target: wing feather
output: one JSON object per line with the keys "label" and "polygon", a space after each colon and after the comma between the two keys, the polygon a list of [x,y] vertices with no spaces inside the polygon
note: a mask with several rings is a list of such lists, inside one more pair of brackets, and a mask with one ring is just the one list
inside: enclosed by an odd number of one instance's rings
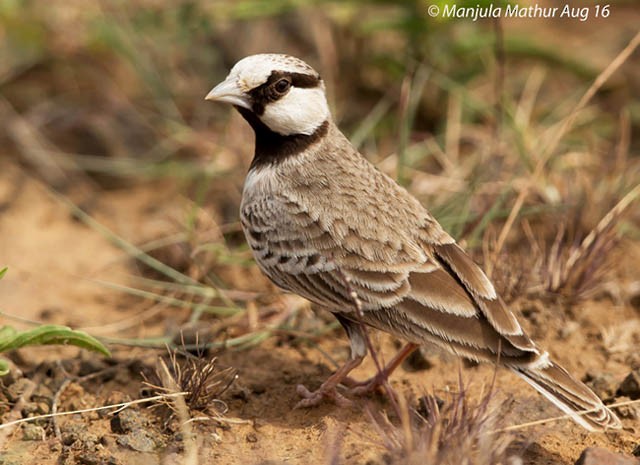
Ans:
{"label": "wing feather", "polygon": [[[507,308],[484,273],[458,245],[444,232],[413,237],[403,236],[402,231],[376,239],[372,227],[364,235],[342,218],[331,221],[306,211],[304,206],[291,200],[271,197],[268,206],[243,210],[247,238],[263,270],[279,285],[337,313],[350,314],[355,307],[350,291],[355,291],[363,305],[368,323],[415,342],[434,340],[462,355],[478,359],[497,356],[526,360],[539,353],[531,340],[524,334],[515,317]],[[393,325],[381,322],[393,316]],[[428,225],[435,222],[428,216]]]}
{"label": "wing feather", "polygon": [[452,274],[459,280],[470,295],[474,297],[475,302],[494,328],[503,335],[520,335],[524,333],[514,314],[507,307],[502,300],[496,293],[494,287],[484,273],[458,245],[454,243],[449,244],[442,244],[434,246],[434,252],[450,269]]}

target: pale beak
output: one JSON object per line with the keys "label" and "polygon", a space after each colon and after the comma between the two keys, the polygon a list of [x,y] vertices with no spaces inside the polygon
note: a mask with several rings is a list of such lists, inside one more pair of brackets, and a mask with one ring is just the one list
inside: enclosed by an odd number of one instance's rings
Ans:
{"label": "pale beak", "polygon": [[251,109],[251,105],[247,95],[238,87],[235,79],[227,79],[216,86],[206,95],[205,100],[217,101],[227,103],[248,109]]}

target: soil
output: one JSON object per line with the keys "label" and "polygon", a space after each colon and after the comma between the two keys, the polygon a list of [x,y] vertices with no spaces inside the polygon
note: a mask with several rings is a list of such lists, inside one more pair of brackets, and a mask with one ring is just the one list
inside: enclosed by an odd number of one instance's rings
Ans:
{"label": "soil", "polygon": [[[26,328],[28,321],[63,324],[98,335],[138,338],[175,334],[188,318],[190,312],[154,304],[107,287],[104,282],[129,285],[131,276],[140,272],[123,251],[106,236],[75,218],[61,197],[10,159],[0,159],[0,259],[12,266],[0,285],[2,323]],[[328,464],[336,454],[346,464],[383,463],[387,451],[372,412],[385,411],[394,422],[394,411],[386,395],[378,394],[355,400],[353,409],[326,403],[312,409],[295,409],[297,383],[316,388],[348,354],[348,342],[339,328],[310,342],[289,337],[273,337],[249,349],[217,351],[217,366],[237,369],[237,379],[220,397],[228,410],[216,420],[209,418],[191,422],[201,463],[259,463]],[[591,376],[600,394],[614,402],[619,385],[640,363],[637,347],[639,310],[629,302],[638,301],[637,265],[640,255],[638,243],[622,242],[619,265],[609,275],[609,290],[568,310],[560,304],[533,302],[515,303],[530,334],[577,377]],[[0,464],[123,464],[186,463],[184,433],[177,422],[144,405],[134,405],[114,416],[114,409],[47,419],[0,430]],[[68,347],[25,348],[11,354],[13,372],[3,379],[0,397],[3,421],[50,412],[54,402],[59,412],[108,405],[142,397],[144,388],[142,372],[149,374],[164,351],[112,344],[112,359]],[[400,395],[415,399],[430,392],[446,400],[448,392],[459,390],[459,376],[473,398],[495,381],[494,396],[508,426],[560,415],[558,411],[515,376],[503,370],[463,363],[458,359],[427,351],[425,357],[402,367],[391,377],[391,386]],[[132,244],[142,244],[174,229],[185,202],[176,192],[176,186],[150,182],[106,191],[89,202],[91,214],[103,225]],[[515,430],[512,451],[530,464],[573,464],[587,446],[597,446],[630,455],[639,444],[639,408],[629,407],[623,412],[624,431],[592,435],[567,420]],[[243,290],[273,289],[253,270],[234,270],[234,285]],[[377,332],[372,336],[380,356],[389,359],[400,343]],[[353,376],[362,379],[376,373],[370,358]],[[301,314],[309,326],[320,322],[307,308]],[[299,299],[281,298],[280,305],[301,305]]]}

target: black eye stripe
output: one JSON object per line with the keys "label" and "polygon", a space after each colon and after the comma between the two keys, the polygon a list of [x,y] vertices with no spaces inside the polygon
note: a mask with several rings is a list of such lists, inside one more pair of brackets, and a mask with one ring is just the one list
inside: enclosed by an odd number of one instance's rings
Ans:
{"label": "black eye stripe", "polygon": [[292,81],[292,85],[299,88],[313,88],[318,86],[321,80],[319,76],[315,75],[311,75],[299,73],[290,73],[289,75]]}
{"label": "black eye stripe", "polygon": [[284,78],[288,78],[294,87],[303,88],[313,88],[320,85],[321,79],[319,75],[314,75],[301,73],[278,71],[273,71],[265,83],[251,90],[249,94],[252,100],[252,109],[255,114],[259,116],[263,114],[265,107],[268,103],[276,101],[284,95],[277,92],[273,87],[277,82]]}
{"label": "black eye stripe", "polygon": [[283,78],[289,78],[295,87],[304,88],[312,88],[318,86],[321,79],[319,75],[313,75],[301,73],[277,71],[273,71],[265,83],[256,89],[270,86]]}

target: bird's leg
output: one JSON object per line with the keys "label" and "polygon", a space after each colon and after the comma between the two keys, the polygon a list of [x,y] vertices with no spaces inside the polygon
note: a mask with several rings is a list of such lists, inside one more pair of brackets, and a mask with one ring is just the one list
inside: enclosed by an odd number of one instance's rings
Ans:
{"label": "bird's leg", "polygon": [[359,382],[347,377],[344,380],[343,384],[349,387],[349,394],[356,395],[360,395],[370,393],[385,383],[388,378],[397,367],[414,351],[419,347],[417,344],[411,343],[407,343],[382,370],[372,377],[366,380]]}
{"label": "bird's leg", "polygon": [[311,392],[303,385],[297,385],[297,392],[303,399],[296,404],[295,408],[304,408],[314,406],[318,404],[324,399],[328,398],[332,400],[341,407],[346,407],[352,405],[351,401],[337,392],[336,388],[350,372],[362,363],[364,356],[358,356],[348,361],[333,374],[315,391]]}
{"label": "bird's leg", "polygon": [[312,392],[302,385],[297,385],[297,392],[303,399],[296,406],[295,408],[315,406],[326,398],[333,400],[337,405],[344,407],[349,406],[353,403],[341,394],[337,392],[337,386],[342,383],[349,373],[361,364],[367,353],[366,337],[360,324],[352,321],[338,313],[334,313],[334,315],[344,328],[349,337],[351,349],[351,358],[323,383],[318,390]]}

